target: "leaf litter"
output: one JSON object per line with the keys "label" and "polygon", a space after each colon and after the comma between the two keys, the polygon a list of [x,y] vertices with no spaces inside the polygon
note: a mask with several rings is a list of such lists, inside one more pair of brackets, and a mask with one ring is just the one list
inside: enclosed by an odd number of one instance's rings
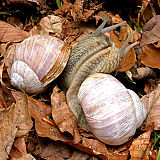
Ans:
{"label": "leaf litter", "polygon": [[[0,88],[1,119],[0,123],[1,127],[0,143],[0,154],[2,159],[6,159],[8,156],[12,159],[35,159],[33,156],[49,159],[94,159],[119,159],[126,160],[130,158],[138,160],[143,159],[149,159],[157,156],[158,154],[157,150],[153,150],[152,144],[153,142],[152,133],[160,128],[160,121],[159,117],[160,112],[159,103],[159,85],[152,85],[150,82],[149,87],[153,86],[152,90],[148,91],[147,95],[143,96],[142,101],[147,108],[148,112],[148,115],[140,131],[125,144],[120,146],[113,147],[100,142],[93,134],[77,124],[74,116],[67,104],[64,92],[60,90],[57,86],[54,86],[50,94],[47,94],[50,100],[48,104],[36,97],[34,98],[27,94],[5,88],[9,91],[4,96],[4,88]],[[45,34],[59,37],[74,45],[81,39],[82,39],[95,31],[95,27],[90,26],[84,27],[86,26],[79,27],[81,23],[87,22],[94,19],[97,25],[98,24],[103,14],[108,14],[108,25],[125,21],[117,14],[115,16],[108,11],[102,10],[103,6],[101,3],[76,0],[73,4],[72,2],[63,0],[63,4],[62,7],[54,11],[52,15],[49,15],[41,19],[40,23],[31,29],[30,33],[26,32],[3,21],[0,21],[1,33],[0,31],[1,42],[20,42],[29,36],[27,35],[40,34]],[[130,41],[130,44],[137,41],[141,42],[138,46],[139,51],[132,49],[129,51],[123,61],[122,67],[120,69],[121,72],[130,71],[134,68],[138,73],[140,78],[132,75],[133,79],[142,79],[149,77],[154,79],[156,75],[148,74],[143,70],[144,66],[159,68],[160,63],[159,58],[159,16],[157,15],[147,22],[144,26],[141,38],[141,34],[137,32]],[[129,34],[136,29],[127,24],[121,27],[120,26],[120,31],[111,31],[110,36],[113,42],[120,48]],[[7,58],[12,59],[10,54],[6,57],[6,50],[10,48],[7,46],[0,50],[1,54],[5,57],[4,62],[8,70],[11,65],[11,61],[7,62]],[[9,78],[4,73],[4,67],[2,64],[1,69],[1,82],[5,84],[3,87],[7,87],[6,82]],[[142,3],[143,11],[143,18],[147,19],[145,12],[149,12],[147,9],[150,3]],[[139,70],[142,70],[145,74],[140,73]],[[8,101],[5,100],[8,95]],[[137,56],[137,51],[140,54]],[[46,139],[48,143],[45,143]]]}

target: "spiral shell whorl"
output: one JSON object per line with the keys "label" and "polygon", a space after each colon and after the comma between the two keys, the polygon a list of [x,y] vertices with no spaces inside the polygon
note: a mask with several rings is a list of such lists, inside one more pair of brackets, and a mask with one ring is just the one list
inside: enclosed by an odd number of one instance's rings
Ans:
{"label": "spiral shell whorl", "polygon": [[[137,128],[141,125],[144,120],[146,116],[146,111],[144,107],[142,110],[143,105],[139,105],[138,111],[136,108],[133,100],[131,96],[135,96],[131,93],[130,95],[127,89],[117,79],[112,76],[108,74],[102,74],[93,74],[86,79],[82,84],[79,91],[78,95],[78,99],[81,106],[84,112],[86,119],[91,130],[95,136],[103,142],[107,144],[114,145],[119,145],[124,143],[128,141],[135,133]],[[139,99],[135,99],[138,97],[134,98],[137,104],[141,102]],[[137,126],[137,120],[139,121]]]}
{"label": "spiral shell whorl", "polygon": [[45,90],[47,85],[51,82],[58,77],[65,67],[67,63],[69,57],[70,51],[70,47],[61,40],[55,37],[49,36],[40,35],[36,35],[28,38],[21,42],[17,48],[16,48],[13,59],[13,64],[11,68],[11,73],[10,75],[12,84],[20,89],[22,88],[25,91],[29,93],[39,93]]}
{"label": "spiral shell whorl", "polygon": [[145,118],[146,118],[147,112],[147,111],[144,106],[139,99],[138,95],[133,91],[129,89],[127,89],[129,94],[130,94],[131,97],[134,103],[135,110],[136,114],[137,125],[136,128],[139,128],[142,124]]}
{"label": "spiral shell whorl", "polygon": [[11,71],[11,84],[21,90],[22,89],[26,91],[26,92],[33,93],[42,92],[44,87],[43,86],[39,80],[37,76],[29,66],[25,63],[21,61],[15,61],[12,66]]}

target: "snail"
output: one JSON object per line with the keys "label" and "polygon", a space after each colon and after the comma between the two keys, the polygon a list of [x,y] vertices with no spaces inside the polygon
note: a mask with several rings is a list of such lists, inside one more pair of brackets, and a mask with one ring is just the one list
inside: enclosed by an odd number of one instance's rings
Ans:
{"label": "snail", "polygon": [[122,63],[123,58],[130,48],[131,48],[138,43],[136,42],[126,47],[130,39],[133,35],[136,32],[132,32],[126,40],[121,49],[116,48],[115,44],[111,41],[109,37],[103,34],[117,27],[124,25],[127,22],[123,22],[106,28],[104,28],[106,21],[104,21],[97,29],[95,32],[85,39],[79,42],[71,52],[69,60],[61,76],[61,80],[64,87],[68,89],[66,94],[67,102],[72,111],[76,117],[78,122],[84,126],[85,128],[89,129],[82,110],[78,102],[77,96],[80,86],[82,83],[90,74],[95,73],[101,72],[102,73],[110,73],[114,71],[118,71]]}
{"label": "snail", "polygon": [[29,93],[33,93],[34,94],[43,92],[52,81],[58,77],[65,67],[69,57],[70,51],[70,47],[61,40],[55,37],[49,36],[39,35],[35,35],[28,38],[21,42],[17,48],[15,50],[13,58],[13,63],[11,67],[10,74],[11,84],[19,89],[21,89]]}
{"label": "snail", "polygon": [[[86,85],[86,81],[88,81],[88,75],[95,73],[110,73],[119,69],[122,63],[123,58],[130,48],[131,48],[138,43],[136,42],[126,47],[128,42],[135,32],[132,33],[127,39],[121,49],[116,48],[115,44],[104,33],[109,31],[126,23],[124,22],[105,28],[104,28],[106,21],[104,21],[97,29],[94,33],[87,38],[79,42],[75,48],[73,48],[70,55],[70,47],[62,41],[55,37],[39,35],[32,36],[26,39],[16,48],[10,73],[11,82],[14,86],[24,90],[29,93],[40,93],[44,91],[49,84],[63,72],[61,76],[61,80],[65,88],[68,88],[66,95],[67,101],[68,104],[78,121],[85,127],[93,132],[95,136],[105,143],[115,145],[125,143],[134,134],[136,129],[141,125],[146,115],[146,111],[135,93],[127,89],[113,78],[108,78],[100,76],[103,80],[107,79],[109,87],[113,83],[109,80],[111,79],[116,82],[127,95],[125,96],[129,101],[124,101],[128,103],[124,108],[115,114],[115,118],[120,113],[124,113],[124,111],[131,113],[124,118],[126,126],[124,125],[126,132],[117,131],[116,124],[115,127],[115,132],[110,129],[109,132],[113,134],[117,134],[118,139],[111,139],[107,134],[103,139],[103,127],[94,125],[94,121],[98,121],[95,123],[103,122],[104,115],[98,120],[95,118],[99,116],[94,110],[96,105],[91,106],[91,110],[87,111],[87,108],[93,100],[92,99],[92,92],[86,94],[85,90],[89,87],[98,91],[102,89],[99,95],[94,96],[95,99],[107,90],[103,90],[103,85],[99,87],[99,83],[91,85]],[[116,97],[120,104],[123,100],[123,97],[119,97],[120,91],[116,96],[106,95],[112,98]],[[133,123],[133,127],[126,121],[126,117]],[[130,134],[128,134],[128,128],[129,124],[131,128]],[[88,105],[86,99],[90,98],[91,98]],[[118,89],[118,86],[113,86],[113,89]],[[89,117],[87,112],[89,112],[93,115]],[[102,98],[101,103],[103,107],[104,101]],[[113,124],[118,118],[113,119]],[[132,113],[134,117],[129,118]],[[133,106],[134,105],[139,105],[139,107]],[[93,75],[93,79],[97,79]],[[111,120],[109,116],[107,120]],[[106,137],[111,140],[106,140]],[[101,128],[98,131],[97,128]]]}
{"label": "snail", "polygon": [[78,100],[84,112],[87,121],[91,130],[96,137],[103,142],[110,145],[119,145],[124,143],[128,141],[135,133],[137,128],[141,126],[147,114],[147,110],[141,102],[139,96],[135,92],[131,90],[126,88],[122,83],[110,74],[96,73],[86,78],[80,87],[78,94]]}

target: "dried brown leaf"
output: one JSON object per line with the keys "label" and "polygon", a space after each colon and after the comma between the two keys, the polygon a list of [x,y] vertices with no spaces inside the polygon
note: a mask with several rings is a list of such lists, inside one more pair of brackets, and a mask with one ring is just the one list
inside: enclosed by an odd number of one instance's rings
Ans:
{"label": "dried brown leaf", "polygon": [[146,131],[151,130],[160,130],[160,85],[158,85],[158,87],[153,91],[149,94],[142,97],[142,102],[146,108],[148,113],[148,115],[142,126],[142,130]]}
{"label": "dried brown leaf", "polygon": [[53,88],[53,91],[51,97],[52,115],[53,118],[56,124],[62,133],[65,132],[67,132],[71,134],[74,138],[75,143],[78,143],[80,140],[80,136],[78,132],[77,124],[76,123],[76,119],[66,102],[66,99],[64,93],[62,92],[63,91],[59,92],[59,88],[57,86]]}
{"label": "dried brown leaf", "polygon": [[72,45],[73,49],[77,44],[77,43],[81,41],[89,36],[93,33],[95,32],[96,28],[94,27],[82,26],[81,29],[83,30],[83,34],[82,34],[76,39]]}
{"label": "dried brown leaf", "polygon": [[20,160],[37,160],[30,154],[24,154],[21,158],[17,159]]}
{"label": "dried brown leaf", "polygon": [[149,160],[149,155],[148,157],[151,147],[150,139],[151,133],[151,131],[147,131],[149,132],[146,132],[142,134],[132,142],[132,144],[129,149],[130,150],[131,158],[130,160]]}
{"label": "dried brown leaf", "polygon": [[132,74],[132,78],[137,79],[135,80],[140,79],[151,76],[154,77],[156,76],[156,74],[153,70],[152,68],[145,66],[146,67],[142,67],[134,68],[135,69],[131,70]]}
{"label": "dried brown leaf", "polygon": [[19,42],[27,38],[27,34],[20,29],[17,28],[5,22],[1,21],[0,22],[0,41],[3,42]]}
{"label": "dried brown leaf", "polygon": [[[21,136],[29,132],[32,126],[32,122],[29,115],[28,116],[28,112],[26,108],[26,97],[22,96],[21,99],[18,99],[18,96],[16,100],[18,100],[16,104],[14,104],[10,107],[6,109],[1,110],[0,113],[0,126],[1,130],[0,135],[0,156],[2,160],[7,158],[9,154],[13,143],[16,136]],[[14,92],[11,93],[16,97],[16,93]]]}
{"label": "dried brown leaf", "polygon": [[55,141],[58,141],[59,140],[63,142],[67,142],[69,141],[68,137],[62,134],[58,128],[52,125],[41,120],[35,120],[35,126],[37,134],[41,137],[47,137]]}
{"label": "dried brown leaf", "polygon": [[147,7],[149,2],[151,1],[149,0],[145,1],[147,0],[141,0],[142,5],[143,7],[141,12],[143,13],[146,8]]}
{"label": "dried brown leaf", "polygon": [[45,17],[41,19],[41,20],[39,24],[39,33],[41,34],[50,35],[58,37],[60,37],[60,36],[62,32],[62,18],[61,18],[58,16],[53,15],[49,15]]}
{"label": "dried brown leaf", "polygon": [[14,142],[13,147],[12,145],[12,149],[9,155],[10,159],[12,160],[13,159],[17,159],[23,156],[23,154],[27,154],[25,140],[24,138],[17,138]]}
{"label": "dried brown leaf", "polygon": [[64,3],[58,10],[54,11],[54,14],[57,15],[63,15],[67,13],[72,7],[72,4],[70,3]]}
{"label": "dried brown leaf", "polygon": [[21,43],[8,43],[6,46],[4,56],[4,61],[5,65],[7,68],[7,72],[10,77],[10,73],[11,67],[13,63],[13,58],[16,48],[18,48],[20,44]]}
{"label": "dried brown leaf", "polygon": [[16,104],[19,104],[19,109],[18,107],[17,113],[15,112],[14,114],[17,114],[17,118],[19,119],[16,119],[16,123],[18,124],[18,130],[16,134],[16,136],[20,136],[24,135],[29,132],[33,125],[32,122],[30,115],[28,111],[28,104],[27,95],[25,95],[17,91],[12,91],[12,94],[16,101]]}
{"label": "dried brown leaf", "polygon": [[46,104],[45,103],[35,99],[31,97],[28,97],[28,104],[29,112],[32,117],[37,120],[43,120],[44,116],[46,118],[50,116],[51,114],[51,106]]}
{"label": "dried brown leaf", "polygon": [[115,146],[117,147],[111,146],[109,146],[108,149],[110,154],[109,155],[108,159],[119,160],[119,159],[122,160],[127,160],[129,156],[129,148],[132,142],[132,140],[130,140],[130,141],[120,146]]}
{"label": "dried brown leaf", "polygon": [[97,5],[93,2],[89,2],[85,0],[84,1],[80,0],[74,0],[76,1],[72,4],[66,1],[65,2],[58,10],[54,11],[54,14],[59,15],[67,16],[65,17],[68,19],[74,18],[73,19],[74,21],[80,23],[82,21],[87,22],[91,16],[96,12],[94,11],[96,11],[103,7],[102,6],[101,4]]}
{"label": "dried brown leaf", "polygon": [[42,151],[41,158],[47,159],[49,158],[51,160],[62,160],[70,158],[72,154],[71,147],[63,143],[57,142],[53,142],[48,144],[46,144],[48,145],[44,147]]}
{"label": "dried brown leaf", "polygon": [[145,85],[144,91],[148,94],[150,94],[156,87],[157,89],[159,82],[160,84],[160,78],[159,80],[155,79],[150,79],[152,78],[148,79]]}
{"label": "dried brown leaf", "polygon": [[74,151],[71,158],[67,159],[70,160],[80,160],[78,159],[83,160],[89,160],[87,159],[91,156],[89,154],[79,151]]}
{"label": "dried brown leaf", "polygon": [[[120,35],[120,40],[124,42],[127,38],[133,31],[131,27],[126,23],[125,25],[121,26]],[[120,19],[120,17],[118,14],[114,16],[112,16],[112,21],[113,25],[115,23],[120,23],[124,21],[121,17]],[[129,42],[133,42],[131,43],[138,41],[140,38],[141,36],[137,31],[131,38]],[[118,47],[122,46],[120,45],[122,44],[118,45]]]}
{"label": "dried brown leaf", "polygon": [[144,29],[142,33],[142,37],[140,43],[141,47],[142,46],[156,42],[160,41],[160,15],[156,15],[158,16],[155,16],[152,18],[145,24]]}
{"label": "dried brown leaf", "polygon": [[151,5],[150,0],[141,0],[142,6],[140,11],[143,19],[145,22],[149,20],[155,15],[155,11],[154,10],[153,5]]}
{"label": "dried brown leaf", "polygon": [[30,97],[28,99],[29,111],[31,115],[35,120],[35,128],[37,132],[38,135],[42,137],[48,137],[56,141],[59,140],[63,141],[67,141],[68,139],[60,132],[58,128],[58,127],[47,117],[51,115],[51,106],[45,104],[37,100]]}
{"label": "dried brown leaf", "polygon": [[82,136],[82,140],[81,143],[77,144],[76,144],[72,142],[69,142],[67,143],[74,147],[80,150],[90,154],[95,155],[103,159],[107,159],[108,156],[109,158],[109,154],[111,153],[109,153],[107,148],[106,148],[105,144],[104,144],[101,142],[95,139],[90,139],[83,137]]}
{"label": "dried brown leaf", "polygon": [[150,67],[155,68],[160,68],[160,58],[159,54],[160,52],[160,48],[156,48],[153,44],[149,44],[142,47],[142,52],[139,56],[140,59],[143,64]]}
{"label": "dried brown leaf", "polygon": [[[35,128],[37,132],[38,135],[42,137],[50,137],[48,138],[52,139],[56,141],[59,140],[63,141],[67,141],[69,139],[64,135],[63,135],[57,127],[52,120],[50,120],[48,116],[52,115],[51,114],[51,107],[48,105],[44,104],[44,103],[30,97],[28,97],[28,107],[30,115],[35,119]],[[23,94],[19,92],[16,92],[17,96],[19,99],[23,97]]]}
{"label": "dried brown leaf", "polygon": [[160,0],[158,0],[158,4],[160,8]]}
{"label": "dried brown leaf", "polygon": [[17,27],[22,29],[23,28],[23,24],[20,19],[21,18],[13,17],[7,17],[7,22],[12,25],[14,26],[18,26]]}

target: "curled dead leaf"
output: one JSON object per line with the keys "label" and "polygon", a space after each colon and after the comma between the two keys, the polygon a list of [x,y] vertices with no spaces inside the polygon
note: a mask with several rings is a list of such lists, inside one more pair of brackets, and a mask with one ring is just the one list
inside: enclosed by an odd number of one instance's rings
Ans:
{"label": "curled dead leaf", "polygon": [[142,33],[142,37],[140,41],[140,45],[142,46],[156,42],[160,41],[160,15],[156,15],[158,16],[155,16],[152,18],[145,24],[144,29]]}
{"label": "curled dead leaf", "polygon": [[50,125],[50,124],[40,120],[35,120],[35,128],[38,135],[38,136],[43,137],[47,137],[55,141],[59,141],[58,140],[63,142],[67,142],[69,141],[68,137],[62,134],[58,128],[52,125]]}
{"label": "curled dead leaf", "polygon": [[72,18],[74,21],[79,23],[83,21],[86,22],[89,20],[89,19],[95,12],[96,11],[102,8],[102,4],[98,4],[97,6],[97,4],[93,2],[89,2],[80,0],[75,0],[73,4],[67,1],[58,9],[55,12],[54,10],[54,14],[58,15],[62,15],[67,17],[68,19]]}
{"label": "curled dead leaf", "polygon": [[90,154],[95,155],[101,158],[102,159],[106,159],[110,156],[108,155],[113,153],[111,153],[110,154],[107,148],[104,143],[102,143],[99,141],[95,139],[94,141],[94,139],[90,139],[83,137],[82,136],[82,140],[81,143],[78,144],[70,143],[71,142],[67,143],[74,147],[80,150]]}
{"label": "curled dead leaf", "polygon": [[58,16],[56,16],[52,14],[53,15],[49,15],[41,19],[39,23],[39,26],[35,26],[35,27],[31,29],[30,34],[33,35],[40,34],[47,35],[51,35],[56,37],[60,37],[60,36],[62,32],[62,18],[61,18]]}
{"label": "curled dead leaf", "polygon": [[147,131],[149,132],[146,132],[142,134],[132,142],[132,144],[129,149],[130,151],[131,159],[129,160],[149,160],[149,155],[148,157],[151,147],[150,137],[151,135],[151,131]]}
{"label": "curled dead leaf", "polygon": [[141,0],[142,6],[140,11],[141,13],[141,17],[142,15],[143,19],[145,22],[151,19],[155,14],[154,8],[152,4],[152,2],[149,2],[152,0]]}
{"label": "curled dead leaf", "polygon": [[[89,159],[90,155],[89,154],[76,150],[78,151],[74,151],[71,158],[67,159],[70,160],[79,160],[79,159],[85,160]],[[84,159],[82,159],[82,158],[83,158]],[[95,158],[95,160],[96,160],[96,159]]]}
{"label": "curled dead leaf", "polygon": [[43,143],[43,145],[42,148],[43,146],[42,151],[41,158],[45,159],[58,160],[56,159],[60,160],[67,159],[71,157],[72,153],[71,147],[66,144],[65,144],[61,142],[51,142],[53,143],[48,143],[45,147]]}
{"label": "curled dead leaf", "polygon": [[17,159],[20,160],[37,160],[30,154],[24,154],[21,158]]}
{"label": "curled dead leaf", "polygon": [[142,52],[139,56],[140,59],[143,64],[150,67],[155,68],[160,68],[160,48],[156,48],[153,44],[149,44],[142,47]]}
{"label": "curled dead leaf", "polygon": [[76,119],[66,102],[66,99],[64,93],[61,91],[59,89],[56,85],[53,89],[53,91],[51,97],[52,115],[53,118],[56,124],[62,133],[65,132],[67,132],[71,134],[74,138],[75,143],[79,143],[80,139],[80,137],[77,126]]}
{"label": "curled dead leaf", "polygon": [[10,159],[18,159],[24,155],[25,154],[27,154],[25,140],[25,138],[20,137],[22,138],[17,138],[14,142],[13,147],[12,145],[12,149],[9,155]]}
{"label": "curled dead leaf", "polygon": [[146,131],[151,130],[160,130],[160,85],[158,85],[158,87],[153,91],[149,94],[142,97],[142,102],[146,108],[148,113],[148,115],[142,126],[142,130]]}
{"label": "curled dead leaf", "polygon": [[6,160],[9,154],[13,143],[16,136],[20,136],[24,135],[29,132],[32,127],[32,122],[27,109],[26,104],[27,106],[26,98],[23,94],[20,99],[16,93],[17,92],[12,92],[12,93],[16,100],[16,104],[12,104],[9,108],[1,110],[0,113],[0,126],[1,130],[0,135],[0,156],[2,160]]}
{"label": "curled dead leaf", "polygon": [[19,121],[16,120],[19,125],[18,126],[18,130],[16,134],[16,136],[20,136],[24,135],[29,132],[33,125],[28,109],[28,102],[27,95],[21,94],[21,93],[16,91],[12,91],[12,94],[16,101],[16,104],[20,105],[18,110],[16,111],[19,116]]}

